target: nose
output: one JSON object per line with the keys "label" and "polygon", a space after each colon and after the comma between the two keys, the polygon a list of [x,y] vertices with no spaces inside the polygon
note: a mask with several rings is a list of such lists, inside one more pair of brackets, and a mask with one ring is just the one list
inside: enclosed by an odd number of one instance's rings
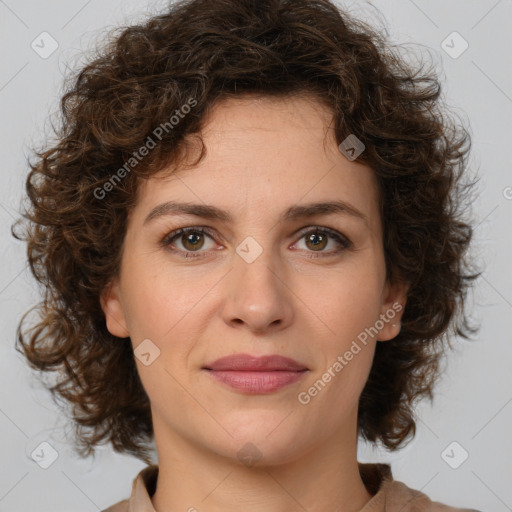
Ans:
{"label": "nose", "polygon": [[262,334],[282,330],[289,326],[293,320],[294,313],[293,302],[294,297],[286,270],[272,259],[271,251],[264,251],[253,261],[247,260],[237,254],[234,259],[234,267],[226,278],[225,299],[222,313],[224,321],[231,327],[248,329],[252,334]]}

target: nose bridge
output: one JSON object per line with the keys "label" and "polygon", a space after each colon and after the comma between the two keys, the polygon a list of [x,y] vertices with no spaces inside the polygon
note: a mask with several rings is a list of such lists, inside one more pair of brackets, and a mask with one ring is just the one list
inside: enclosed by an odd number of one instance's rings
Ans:
{"label": "nose bridge", "polygon": [[[266,236],[265,241],[262,240],[263,235],[258,237],[262,243],[252,236],[246,237],[236,248],[235,269],[237,284],[237,288],[241,287],[243,291],[244,285],[250,286],[253,293],[259,290],[264,294],[280,294],[282,285],[277,273],[282,271],[282,266],[276,258],[270,240],[270,236]],[[266,301],[272,298],[267,296]]]}
{"label": "nose bridge", "polygon": [[284,326],[292,319],[292,306],[288,290],[284,282],[286,278],[284,267],[275,256],[275,252],[270,244],[270,236],[266,237],[262,244],[253,236],[247,236],[236,248],[236,255],[234,259],[234,267],[230,279],[230,290],[224,313],[226,322],[244,323],[252,330],[262,331],[268,328],[271,324]]}

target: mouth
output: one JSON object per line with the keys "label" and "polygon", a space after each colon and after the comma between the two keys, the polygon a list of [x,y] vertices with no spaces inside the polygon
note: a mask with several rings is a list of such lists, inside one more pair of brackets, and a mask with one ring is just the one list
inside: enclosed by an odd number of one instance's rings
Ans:
{"label": "mouth", "polygon": [[211,377],[233,389],[246,394],[263,394],[275,392],[303,378],[309,369],[305,366],[292,359],[277,355],[256,357],[245,354],[237,354],[230,356],[226,356],[204,366],[203,368]]}

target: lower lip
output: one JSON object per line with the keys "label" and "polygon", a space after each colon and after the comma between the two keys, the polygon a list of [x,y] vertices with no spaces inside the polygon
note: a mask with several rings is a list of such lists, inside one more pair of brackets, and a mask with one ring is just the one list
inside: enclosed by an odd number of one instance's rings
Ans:
{"label": "lower lip", "polygon": [[212,377],[236,390],[249,394],[255,394],[270,393],[276,391],[297,381],[303,377],[306,371],[230,371],[221,371],[207,370]]}

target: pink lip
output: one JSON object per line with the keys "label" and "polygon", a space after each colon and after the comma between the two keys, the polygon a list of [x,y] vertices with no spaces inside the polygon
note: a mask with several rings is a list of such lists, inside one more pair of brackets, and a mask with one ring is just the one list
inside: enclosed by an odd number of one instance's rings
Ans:
{"label": "pink lip", "polygon": [[237,354],[221,358],[203,367],[213,378],[243,393],[252,394],[268,393],[276,391],[296,381],[304,376],[308,368],[292,359],[276,355],[256,357],[245,354]]}

